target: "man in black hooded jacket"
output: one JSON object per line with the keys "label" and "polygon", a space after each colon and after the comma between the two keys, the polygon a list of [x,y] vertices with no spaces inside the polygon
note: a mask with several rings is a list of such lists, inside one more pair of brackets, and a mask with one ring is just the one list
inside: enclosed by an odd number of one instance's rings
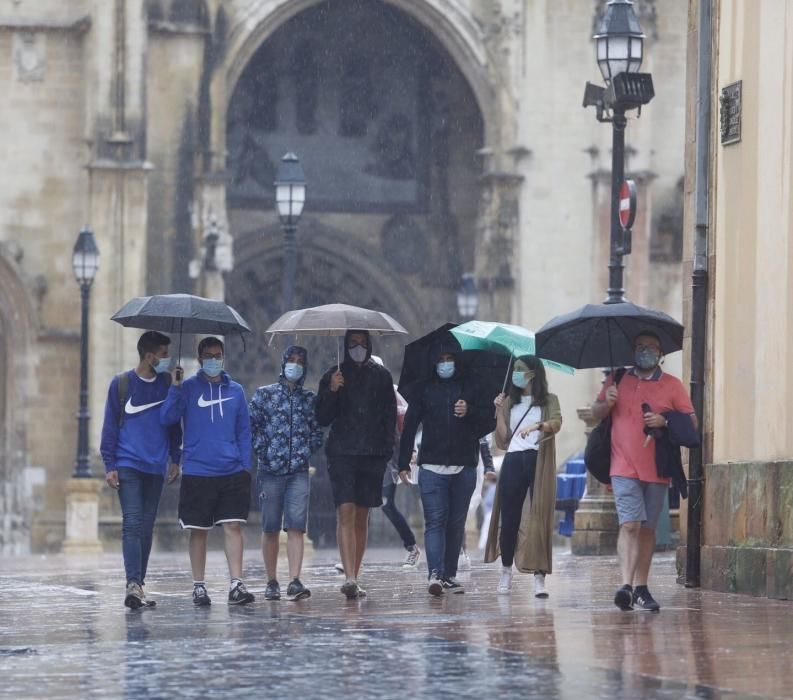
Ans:
{"label": "man in black hooded jacket", "polygon": [[392,378],[387,369],[371,360],[372,349],[370,335],[365,331],[348,331],[345,337],[345,355],[341,366],[327,371],[320,382],[316,407],[316,415],[319,425],[331,427],[326,446],[329,474],[337,512],[337,535],[341,560],[347,578],[341,589],[343,594],[351,599],[364,596],[366,592],[359,586],[357,581],[367,541],[369,508],[382,506],[382,482],[387,463],[393,451],[397,410]]}
{"label": "man in black hooded jacket", "polygon": [[425,549],[429,574],[429,593],[438,596],[446,590],[455,593],[463,593],[463,587],[456,579],[458,560],[464,536],[465,523],[469,505],[476,483],[480,444],[479,439],[495,429],[495,415],[490,401],[482,395],[473,376],[467,376],[462,366],[459,345],[450,337],[433,349],[434,375],[424,386],[419,399],[409,403],[400,444],[399,464],[400,476],[405,482],[410,472],[410,461],[417,428],[422,424],[422,436],[418,459],[420,467],[419,485],[425,520]]}

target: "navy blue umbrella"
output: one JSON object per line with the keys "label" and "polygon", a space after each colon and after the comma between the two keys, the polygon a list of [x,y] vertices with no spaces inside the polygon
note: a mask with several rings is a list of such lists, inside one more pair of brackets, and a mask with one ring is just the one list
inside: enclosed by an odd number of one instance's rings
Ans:
{"label": "navy blue umbrella", "polygon": [[662,311],[639,306],[630,302],[613,304],[590,304],[570,313],[558,316],[549,321],[535,334],[536,352],[538,356],[572,366],[577,369],[630,366],[634,364],[634,339],[643,332],[651,332],[660,338],[662,353],[668,354],[682,349],[684,326]]}

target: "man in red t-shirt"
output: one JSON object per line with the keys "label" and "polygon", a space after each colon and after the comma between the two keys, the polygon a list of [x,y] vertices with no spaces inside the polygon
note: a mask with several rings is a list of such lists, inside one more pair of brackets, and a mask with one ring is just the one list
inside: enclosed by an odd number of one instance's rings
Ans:
{"label": "man in red t-shirt", "polygon": [[664,414],[672,411],[689,414],[696,428],[696,416],[689,396],[679,379],[663,372],[660,365],[663,357],[659,338],[651,332],[642,332],[634,340],[635,366],[624,375],[618,385],[609,376],[592,408],[593,415],[600,420],[611,414],[612,420],[610,474],[620,526],[618,541],[618,554],[623,583],[615,595],[614,602],[621,610],[631,610],[635,606],[654,612],[661,610],[646,586],[655,546],[655,530],[669,487],[669,479],[657,475],[654,439],[649,439],[644,429],[665,429],[668,424]]}

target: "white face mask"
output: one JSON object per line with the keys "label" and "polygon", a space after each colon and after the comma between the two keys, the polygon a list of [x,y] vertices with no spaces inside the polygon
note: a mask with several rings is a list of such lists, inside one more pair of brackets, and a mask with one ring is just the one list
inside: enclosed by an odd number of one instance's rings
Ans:
{"label": "white face mask", "polygon": [[368,349],[360,345],[356,345],[355,347],[348,349],[349,355],[353,361],[357,363],[361,363],[365,361],[368,353]]}

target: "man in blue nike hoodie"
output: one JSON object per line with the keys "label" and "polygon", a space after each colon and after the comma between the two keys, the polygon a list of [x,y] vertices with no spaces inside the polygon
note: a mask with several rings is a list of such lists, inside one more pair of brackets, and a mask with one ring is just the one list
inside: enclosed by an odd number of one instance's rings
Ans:
{"label": "man in blue nike hoodie", "polygon": [[155,602],[146,600],[143,589],[153,537],[154,524],[166,474],[169,485],[178,477],[182,434],[180,425],[176,424],[168,428],[161,426],[158,407],[165,401],[170,383],[169,338],[161,333],[149,331],[142,334],[137,344],[139,363],[137,367],[113,377],[108,391],[100,449],[106,472],[108,486],[118,491],[122,514],[122,546],[126,577],[125,605],[133,609],[146,605],[153,606]]}
{"label": "man in blue nike hoodie", "polygon": [[248,408],[243,388],[224,371],[224,345],[220,339],[208,336],[198,344],[198,359],[202,369],[182,383],[181,368],[174,369],[173,382],[167,398],[160,410],[161,424],[168,426],[183,421],[184,439],[179,510],[179,519],[182,527],[190,530],[189,552],[194,581],[193,601],[198,607],[211,604],[204,581],[208,533],[216,525],[223,525],[225,549],[231,580],[228,601],[231,605],[247,604],[255,599],[242,583],[243,539],[241,524],[246,522],[250,503],[252,447]]}

